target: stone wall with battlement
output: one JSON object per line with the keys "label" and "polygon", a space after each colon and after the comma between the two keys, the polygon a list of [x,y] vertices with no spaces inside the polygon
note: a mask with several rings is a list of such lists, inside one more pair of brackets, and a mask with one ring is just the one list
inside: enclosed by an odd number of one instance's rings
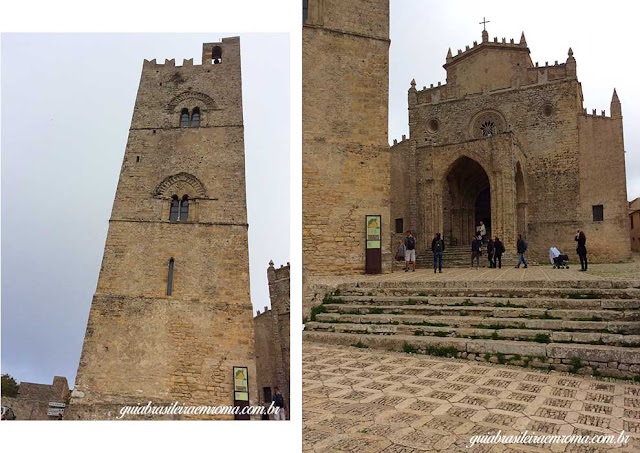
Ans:
{"label": "stone wall with battlement", "polygon": [[[490,180],[504,180],[503,175],[516,174],[516,166],[520,166],[524,177],[518,184],[521,192],[513,191],[515,211],[506,210],[493,195],[495,191],[505,194],[504,187],[491,186],[491,214],[497,230],[517,232],[495,221],[517,215],[516,229],[529,241],[528,254],[536,260],[544,260],[551,245],[575,256],[574,232],[578,229],[587,231],[589,255],[595,261],[617,261],[630,259],[628,224],[626,209],[626,184],[620,101],[615,93],[611,105],[611,116],[587,114],[583,106],[582,88],[577,78],[576,61],[570,48],[566,63],[541,67],[531,61],[524,36],[519,44],[482,42],[455,57],[447,55],[448,84],[418,91],[413,80],[408,93],[410,139],[393,145],[391,149],[392,172],[391,191],[392,218],[403,218],[405,229],[418,228],[418,235],[430,237],[447,223],[439,222],[443,202],[449,195],[438,191],[425,195],[423,188],[432,180],[436,186],[449,176],[450,168],[439,163],[456,154],[474,156],[487,146],[494,151],[502,134],[511,134],[521,153],[515,158],[501,161],[491,160],[484,166]],[[604,220],[594,222],[592,208],[601,204],[605,206]],[[440,152],[445,145],[452,155]],[[507,241],[516,240],[510,232]],[[441,173],[429,169],[441,168]],[[429,206],[438,207],[433,212]]]}
{"label": "stone wall with battlement", "polygon": [[[250,403],[257,399],[252,308],[250,301],[240,51],[239,38],[227,38],[218,43],[204,43],[202,64],[176,67],[172,60],[160,66],[153,61],[144,63],[130,130],[113,207],[98,284],[92,305],[71,405],[71,418],[111,418],[118,405],[132,404],[138,400],[187,404],[233,405],[233,366],[248,366]],[[180,200],[188,196],[188,217],[177,221],[169,216],[173,196]],[[181,124],[182,109],[189,111],[189,123]],[[200,116],[199,124],[192,116],[198,108]]]}

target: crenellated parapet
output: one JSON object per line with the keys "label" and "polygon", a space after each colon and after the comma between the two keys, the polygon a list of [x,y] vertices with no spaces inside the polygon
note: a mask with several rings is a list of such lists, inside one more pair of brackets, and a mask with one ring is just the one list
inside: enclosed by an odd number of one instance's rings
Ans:
{"label": "crenellated parapet", "polygon": [[194,64],[194,58],[183,59],[181,66],[176,64],[176,59],[165,59],[164,63],[160,63],[155,59],[149,60],[145,59],[143,63],[143,70],[169,71],[191,68],[205,69],[209,71],[218,67],[222,67],[225,63],[229,62],[238,63],[240,55],[235,50],[239,45],[239,37],[231,37],[229,38],[223,38],[220,42],[204,43],[202,53],[202,59],[200,64]]}
{"label": "crenellated parapet", "polygon": [[[493,42],[484,41],[479,44],[474,42],[473,47],[467,46],[465,51],[459,50],[457,55],[453,56],[449,48],[444,67],[447,71],[447,83],[431,83],[429,87],[425,86],[420,90],[416,89],[415,78],[411,83],[408,93],[409,105],[434,104],[452,100],[461,99],[469,95],[502,93],[511,90],[537,86],[565,80],[577,80],[576,63],[571,47],[566,62],[560,62],[556,60],[551,65],[548,60],[542,65],[538,62],[533,63],[529,57],[529,52],[523,32],[520,43],[515,43],[512,38],[508,43],[504,37],[500,43],[495,37]],[[474,67],[480,64],[482,66],[494,66],[498,67],[502,64],[498,77],[493,76],[489,82],[478,81],[478,70]],[[495,49],[506,50],[527,51],[515,59],[516,63],[512,63],[513,58],[503,58],[504,53],[495,53]],[[467,61],[462,63],[462,57],[468,57]],[[486,50],[485,55],[481,54],[482,49]]]}

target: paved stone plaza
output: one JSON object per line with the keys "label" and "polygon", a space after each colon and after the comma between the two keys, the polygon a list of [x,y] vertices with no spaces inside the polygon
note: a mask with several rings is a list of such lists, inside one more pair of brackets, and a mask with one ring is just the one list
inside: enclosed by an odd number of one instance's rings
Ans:
{"label": "paved stone plaza", "polygon": [[[640,384],[629,381],[587,377],[559,372],[547,372],[510,366],[342,346],[327,345],[305,341],[303,345],[303,447],[304,451],[395,452],[409,453],[416,451],[532,452],[553,451],[571,452],[636,451],[640,450]],[[505,435],[518,434],[526,430],[530,433],[597,435],[603,433],[612,433],[616,436],[623,430],[631,436],[626,447],[562,445],[547,446],[543,448],[518,445],[477,445],[470,449],[465,448],[471,436],[496,433],[499,429]]]}

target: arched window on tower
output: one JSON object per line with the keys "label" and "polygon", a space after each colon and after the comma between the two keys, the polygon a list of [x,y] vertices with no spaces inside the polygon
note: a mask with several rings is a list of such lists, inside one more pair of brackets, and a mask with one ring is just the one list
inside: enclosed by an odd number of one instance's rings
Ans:
{"label": "arched window on tower", "polygon": [[188,196],[184,195],[181,202],[180,209],[180,222],[184,222],[188,220],[189,207],[189,203]]}
{"label": "arched window on tower", "polygon": [[180,202],[177,195],[173,195],[171,199],[170,215],[170,219],[169,220],[173,222],[179,221],[180,206]]}
{"label": "arched window on tower", "polygon": [[174,260],[172,257],[169,261],[168,271],[167,290],[166,292],[167,296],[172,296],[173,278],[174,264]]}
{"label": "arched window on tower", "polygon": [[218,64],[222,63],[222,48],[219,46],[214,46],[212,49],[212,60],[213,64]]}
{"label": "arched window on tower", "polygon": [[199,127],[200,125],[200,112],[198,107],[195,107],[192,113],[190,126],[193,127]]}
{"label": "arched window on tower", "polygon": [[180,119],[180,127],[188,127],[189,125],[189,112],[187,108],[183,108],[181,112]]}

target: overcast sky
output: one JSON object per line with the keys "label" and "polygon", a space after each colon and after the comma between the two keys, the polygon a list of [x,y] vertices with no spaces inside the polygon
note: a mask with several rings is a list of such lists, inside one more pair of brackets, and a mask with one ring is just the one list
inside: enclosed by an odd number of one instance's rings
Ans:
{"label": "overcast sky", "polygon": [[251,292],[254,309],[269,305],[266,271],[270,258],[279,266],[289,262],[289,34],[211,34],[2,34],[2,244],[2,373],[9,373],[20,381],[50,383],[54,375],[66,376],[73,387],[90,307],[97,280],[112,206],[134,106],[143,60],[174,58],[179,65],[183,58],[194,58],[195,65],[201,62],[202,43],[217,41],[226,36],[241,36]]}
{"label": "overcast sky", "polygon": [[400,139],[402,134],[409,135],[407,95],[411,80],[415,78],[418,88],[446,81],[446,71],[442,68],[449,46],[454,54],[476,41],[481,42],[482,20],[486,15],[489,39],[513,38],[518,43],[523,30],[534,62],[565,62],[569,46],[573,50],[577,65],[578,80],[582,83],[584,106],[590,114],[595,107],[599,115],[602,108],[610,116],[610,101],[615,86],[622,105],[628,193],[629,201],[640,196],[640,129],[636,127],[640,120],[640,84],[638,80],[639,61],[636,56],[638,20],[638,7],[634,6],[635,2],[612,0],[605,2],[552,1],[542,0],[534,2],[496,1],[459,1],[391,0],[390,95],[390,121],[389,140]]}

